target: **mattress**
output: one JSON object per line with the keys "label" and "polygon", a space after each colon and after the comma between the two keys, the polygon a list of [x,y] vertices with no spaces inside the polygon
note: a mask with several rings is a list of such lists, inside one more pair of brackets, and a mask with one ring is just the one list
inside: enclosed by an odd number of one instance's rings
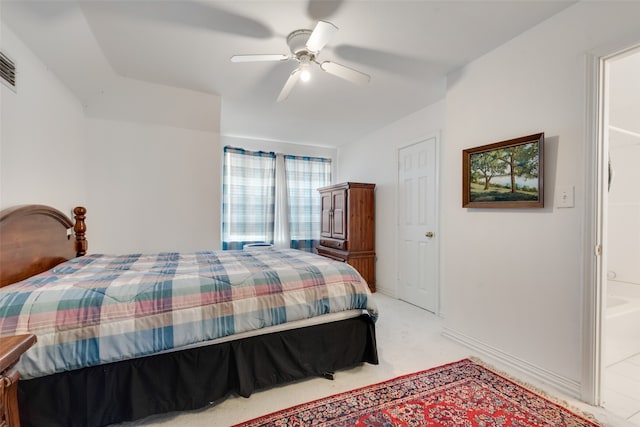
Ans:
{"label": "mattress", "polygon": [[332,321],[367,313],[375,320],[377,311],[366,283],[352,266],[306,252],[294,250],[269,249],[258,251],[209,251],[190,253],[173,253],[113,255],[95,254],[70,260],[32,278],[0,289],[0,336],[34,332],[38,338],[38,343],[21,358],[18,368],[25,379],[91,366],[204,345],[267,331],[274,327],[302,327],[314,317],[314,322]]}

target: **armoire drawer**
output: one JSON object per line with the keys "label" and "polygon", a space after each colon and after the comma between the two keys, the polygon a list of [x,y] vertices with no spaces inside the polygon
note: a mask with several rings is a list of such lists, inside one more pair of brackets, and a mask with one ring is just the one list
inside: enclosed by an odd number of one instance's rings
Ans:
{"label": "armoire drawer", "polygon": [[323,246],[331,248],[343,250],[347,250],[348,248],[348,241],[344,240],[326,239],[321,239],[320,241],[320,245]]}
{"label": "armoire drawer", "polygon": [[320,246],[319,248],[318,246],[317,251],[318,254],[331,259],[342,262],[347,262],[347,261],[346,257],[341,256],[341,254],[333,252],[329,250],[323,250]]}

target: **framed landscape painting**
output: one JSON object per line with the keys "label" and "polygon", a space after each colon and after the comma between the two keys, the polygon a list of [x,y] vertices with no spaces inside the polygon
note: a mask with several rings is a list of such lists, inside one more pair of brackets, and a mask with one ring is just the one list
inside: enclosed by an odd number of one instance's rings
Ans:
{"label": "framed landscape painting", "polygon": [[532,135],[463,150],[463,207],[472,208],[544,208],[543,179],[543,155],[544,133],[537,133]]}

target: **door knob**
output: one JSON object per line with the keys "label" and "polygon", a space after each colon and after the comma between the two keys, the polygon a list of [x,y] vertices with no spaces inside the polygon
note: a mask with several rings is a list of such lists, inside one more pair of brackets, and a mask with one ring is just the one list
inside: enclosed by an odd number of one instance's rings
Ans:
{"label": "door knob", "polygon": [[425,237],[432,238],[434,237],[434,233],[432,232],[426,232],[425,235]]}

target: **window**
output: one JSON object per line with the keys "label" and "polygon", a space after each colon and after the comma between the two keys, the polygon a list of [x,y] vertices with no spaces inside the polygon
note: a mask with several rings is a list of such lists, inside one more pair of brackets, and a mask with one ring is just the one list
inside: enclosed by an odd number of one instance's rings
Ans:
{"label": "window", "polygon": [[284,155],[288,204],[288,216],[291,247],[304,250],[311,251],[318,242],[320,234],[321,210],[321,201],[317,189],[329,185],[331,180],[331,160],[322,158],[300,157]]}
{"label": "window", "polygon": [[242,249],[244,244],[258,242],[271,242],[273,238],[275,194],[275,167],[276,155],[272,152],[254,152],[237,148],[224,147],[223,186],[222,215],[222,249]]}
{"label": "window", "polygon": [[290,247],[310,251],[315,247],[319,239],[320,215],[320,199],[316,188],[331,184],[331,160],[322,158],[293,156],[262,152],[256,152],[230,147],[224,147],[222,223],[222,249],[241,249],[247,243],[265,242],[274,244],[279,247]]}

